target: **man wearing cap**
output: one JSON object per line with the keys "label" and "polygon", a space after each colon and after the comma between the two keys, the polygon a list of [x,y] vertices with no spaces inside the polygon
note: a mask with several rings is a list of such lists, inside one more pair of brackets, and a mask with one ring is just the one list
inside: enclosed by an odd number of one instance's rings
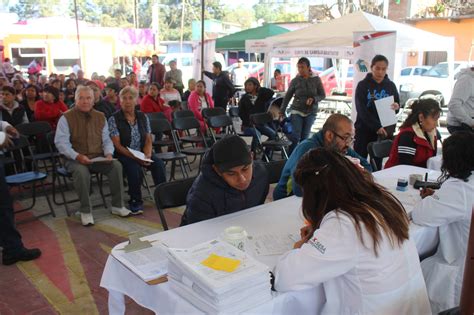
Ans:
{"label": "man wearing cap", "polygon": [[243,87],[245,82],[249,77],[249,73],[247,69],[244,66],[244,59],[240,58],[241,59],[238,59],[237,67],[234,68],[231,73],[232,83],[233,81],[234,86],[239,87]]}
{"label": "man wearing cap", "polygon": [[200,174],[194,182],[187,196],[187,207],[182,219],[181,225],[189,224],[232,213],[263,204],[269,191],[268,175],[262,163],[253,163],[252,155],[243,139],[236,135],[232,135],[224,138],[215,143],[204,158]]}

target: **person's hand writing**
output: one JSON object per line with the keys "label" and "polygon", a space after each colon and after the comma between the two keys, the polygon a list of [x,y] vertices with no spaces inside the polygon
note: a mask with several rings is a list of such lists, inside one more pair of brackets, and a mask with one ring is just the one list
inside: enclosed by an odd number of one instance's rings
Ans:
{"label": "person's hand writing", "polygon": [[86,156],[82,154],[79,154],[76,158],[76,160],[80,163],[84,165],[87,165],[92,164],[91,160]]}
{"label": "person's hand writing", "polygon": [[313,228],[310,226],[304,226],[304,227],[300,229],[300,232],[301,240],[295,243],[294,245],[294,249],[299,248],[310,239],[314,232]]}
{"label": "person's hand writing", "polygon": [[397,103],[393,103],[391,106],[391,108],[395,111],[399,109],[400,109],[400,105]]}
{"label": "person's hand writing", "polygon": [[420,195],[422,199],[423,199],[434,194],[435,192],[436,191],[430,188],[424,188],[426,189],[421,189],[420,191]]}

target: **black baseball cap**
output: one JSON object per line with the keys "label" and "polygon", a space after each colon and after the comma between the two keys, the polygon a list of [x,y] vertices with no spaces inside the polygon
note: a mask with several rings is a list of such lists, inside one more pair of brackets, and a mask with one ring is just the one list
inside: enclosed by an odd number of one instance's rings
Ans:
{"label": "black baseball cap", "polygon": [[252,159],[249,148],[246,143],[242,138],[237,135],[229,135],[216,142],[213,147],[213,153],[214,165],[221,171],[226,171],[237,166],[248,165],[252,163]]}

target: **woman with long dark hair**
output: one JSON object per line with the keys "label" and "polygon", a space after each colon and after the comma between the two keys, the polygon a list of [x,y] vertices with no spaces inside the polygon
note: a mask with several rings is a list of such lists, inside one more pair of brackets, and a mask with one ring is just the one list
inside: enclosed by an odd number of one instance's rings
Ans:
{"label": "woman with long dark hair", "polygon": [[40,100],[40,92],[39,88],[35,85],[30,84],[26,86],[26,87],[22,92],[22,100],[19,104],[24,108],[30,122],[32,122],[35,120],[34,115],[35,110],[36,102]]}
{"label": "woman with long dark hair", "polygon": [[399,134],[395,137],[388,160],[384,167],[387,168],[400,164],[417,166],[422,167],[426,167],[428,159],[436,155],[437,149],[437,134],[436,129],[441,111],[439,104],[436,100],[428,98],[417,100],[411,106],[412,111],[400,128]]}
{"label": "woman with long dark hair", "polygon": [[302,212],[309,225],[301,229],[302,240],[295,244],[295,249],[283,256],[275,267],[275,290],[280,291],[302,290],[322,284],[326,294],[326,303],[323,309],[323,314],[430,314],[428,300],[415,245],[409,238],[409,221],[404,209],[398,200],[385,189],[375,183],[370,174],[361,171],[349,160],[338,152],[319,147],[306,153],[299,162],[294,174],[295,180],[303,189]]}
{"label": "woman with long dark hair", "polygon": [[425,279],[433,314],[452,308],[459,305],[469,233],[472,211],[474,207],[474,133],[466,131],[458,131],[444,141],[442,150],[443,160],[442,164],[441,188],[436,191],[428,189],[422,192],[423,200],[416,204],[411,214],[414,223],[424,226],[438,227],[439,243],[436,253],[422,261],[421,265]]}

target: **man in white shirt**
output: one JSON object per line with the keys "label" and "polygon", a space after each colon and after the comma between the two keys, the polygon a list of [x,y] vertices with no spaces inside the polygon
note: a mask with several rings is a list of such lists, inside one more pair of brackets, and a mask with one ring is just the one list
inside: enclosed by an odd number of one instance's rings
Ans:
{"label": "man in white shirt", "polygon": [[[29,249],[25,248],[22,242],[20,233],[16,230],[15,225],[13,205],[13,201],[8,188],[5,178],[4,164],[0,161],[0,241],[0,245],[3,249],[2,254],[2,265],[11,265],[19,261],[27,261],[35,259],[41,255],[41,251],[38,249]],[[12,142],[11,138],[14,138],[18,136],[18,131],[6,122],[0,120],[0,149],[10,146]]]}
{"label": "man in white shirt", "polygon": [[248,71],[244,66],[244,59],[240,58],[237,63],[237,67],[232,70],[231,75],[232,77],[232,81],[235,87],[236,86],[243,87],[246,80],[248,79],[249,75]]}

